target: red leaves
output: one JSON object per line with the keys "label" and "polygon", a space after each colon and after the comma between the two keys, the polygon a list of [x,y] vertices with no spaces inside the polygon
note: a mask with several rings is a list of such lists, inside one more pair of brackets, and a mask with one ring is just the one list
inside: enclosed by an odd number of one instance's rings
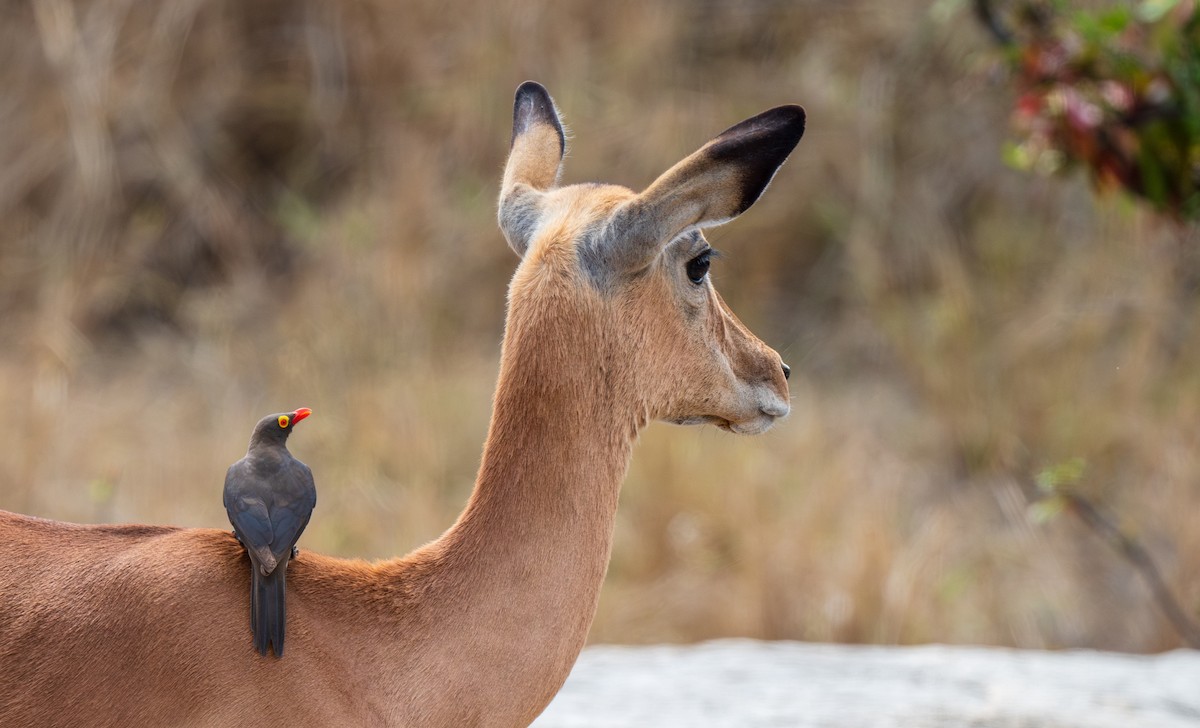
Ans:
{"label": "red leaves", "polygon": [[1016,167],[1051,172],[1075,165],[1088,169],[1099,188],[1119,187],[1144,198],[1162,210],[1182,218],[1200,217],[1200,38],[1200,20],[1194,2],[1173,3],[1171,11],[1154,14],[1119,6],[1109,10],[1062,13],[1062,4],[1020,3],[1019,15],[1027,25],[1011,35],[1009,63],[1018,92],[1011,122],[1021,141],[1009,151],[1008,158]]}

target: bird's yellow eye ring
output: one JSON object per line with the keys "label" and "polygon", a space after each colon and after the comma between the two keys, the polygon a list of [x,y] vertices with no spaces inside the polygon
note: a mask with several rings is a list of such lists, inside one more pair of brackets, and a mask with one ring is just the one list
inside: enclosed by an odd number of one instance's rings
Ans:
{"label": "bird's yellow eye ring", "polygon": [[280,428],[286,429],[289,424],[289,417],[286,415],[280,415],[278,419],[278,423]]}

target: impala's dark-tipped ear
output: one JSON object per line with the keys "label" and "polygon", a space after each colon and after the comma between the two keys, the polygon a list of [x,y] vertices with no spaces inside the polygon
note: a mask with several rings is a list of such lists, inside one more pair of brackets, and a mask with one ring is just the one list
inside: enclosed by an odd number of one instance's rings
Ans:
{"label": "impala's dark-tipped ear", "polygon": [[803,136],[806,119],[805,111],[798,104],[773,108],[733,126],[716,137],[701,150],[701,154],[718,164],[729,163],[738,169],[740,201],[736,205],[731,217],[742,213],[756,201]]}
{"label": "impala's dark-tipped ear", "polygon": [[513,128],[510,150],[515,150],[519,139],[540,125],[550,126],[556,138],[557,158],[560,162],[565,151],[565,134],[555,104],[545,87],[535,81],[526,81],[517,88],[514,101]]}
{"label": "impala's dark-tipped ear", "polygon": [[544,87],[534,81],[526,81],[517,88],[514,103],[512,140],[501,188],[498,216],[500,226],[513,250],[523,257],[539,216],[541,193],[557,185],[565,149],[565,134],[554,102]]}
{"label": "impala's dark-tipped ear", "polygon": [[610,222],[608,247],[612,264],[624,270],[636,269],[649,263],[663,246],[688,229],[718,225],[740,215],[756,201],[802,137],[805,127],[805,112],[800,106],[788,105],[771,109],[731,127],[663,174],[641,194],[618,209]]}

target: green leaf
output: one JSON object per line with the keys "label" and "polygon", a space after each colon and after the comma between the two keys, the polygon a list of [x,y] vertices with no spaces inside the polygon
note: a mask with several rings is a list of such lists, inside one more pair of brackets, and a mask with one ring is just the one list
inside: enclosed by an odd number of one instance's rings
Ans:
{"label": "green leaf", "polygon": [[1103,12],[1098,19],[1101,26],[1112,35],[1118,34],[1126,28],[1133,17],[1128,7],[1119,7]]}
{"label": "green leaf", "polygon": [[1001,154],[1003,162],[1009,167],[1019,171],[1028,171],[1032,169],[1033,165],[1033,156],[1025,145],[1020,145],[1010,141],[1006,141],[1002,147]]}
{"label": "green leaf", "polygon": [[[1138,156],[1137,160],[1141,176],[1142,192],[1151,202],[1160,207],[1166,206],[1168,199],[1168,184],[1166,172],[1162,165],[1162,157],[1149,151],[1154,148],[1149,144],[1144,144],[1142,152]],[[1151,129],[1151,130],[1143,133],[1148,137],[1155,131]],[[1144,141],[1153,141],[1152,137]]]}
{"label": "green leaf", "polygon": [[[1107,47],[1128,25],[1131,19],[1131,14],[1128,8],[1117,8],[1099,13],[1081,11],[1074,14],[1072,20],[1075,30],[1086,40],[1090,43]],[[1103,48],[1097,48],[1096,51],[1103,51]]]}
{"label": "green leaf", "polygon": [[101,504],[110,502],[113,498],[115,490],[115,483],[111,480],[105,477],[99,477],[90,482],[88,486],[88,495],[92,502]]}
{"label": "green leaf", "polygon": [[1156,23],[1179,4],[1179,0],[1143,0],[1139,5],[1137,9],[1137,13],[1139,20],[1148,23]]}
{"label": "green leaf", "polygon": [[1031,520],[1038,524],[1044,524],[1054,519],[1064,510],[1066,502],[1064,498],[1060,496],[1053,496],[1036,501],[1028,507],[1028,515]]}
{"label": "green leaf", "polygon": [[1077,484],[1082,477],[1086,468],[1086,461],[1080,457],[1075,457],[1068,460],[1046,468],[1038,473],[1035,480],[1039,490],[1052,495],[1063,488]]}

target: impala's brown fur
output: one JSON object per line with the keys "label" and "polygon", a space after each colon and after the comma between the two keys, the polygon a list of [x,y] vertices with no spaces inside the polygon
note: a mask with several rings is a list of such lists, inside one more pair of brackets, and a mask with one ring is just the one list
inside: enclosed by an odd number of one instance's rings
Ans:
{"label": "impala's brown fur", "polygon": [[262,658],[253,650],[246,624],[246,555],[228,531],[144,526],[80,526],[0,512],[0,726],[185,726],[290,725],[418,726],[523,725],[535,718],[558,690],[583,646],[609,557],[618,493],[637,432],[651,419],[713,423],[738,432],[760,432],[787,411],[787,386],[779,357],[738,322],[705,279],[698,285],[687,278],[687,264],[707,247],[698,229],[737,215],[753,202],[800,137],[804,113],[784,106],[737,125],[668,172],[642,194],[614,186],[584,185],[556,188],[563,148],[561,125],[546,90],[529,83],[518,89],[512,149],[501,189],[500,222],[511,245],[523,258],[512,283],[494,412],[475,490],[461,518],[441,538],[405,557],[380,563],[335,559],[304,550],[289,568],[288,654],[284,659]]}

